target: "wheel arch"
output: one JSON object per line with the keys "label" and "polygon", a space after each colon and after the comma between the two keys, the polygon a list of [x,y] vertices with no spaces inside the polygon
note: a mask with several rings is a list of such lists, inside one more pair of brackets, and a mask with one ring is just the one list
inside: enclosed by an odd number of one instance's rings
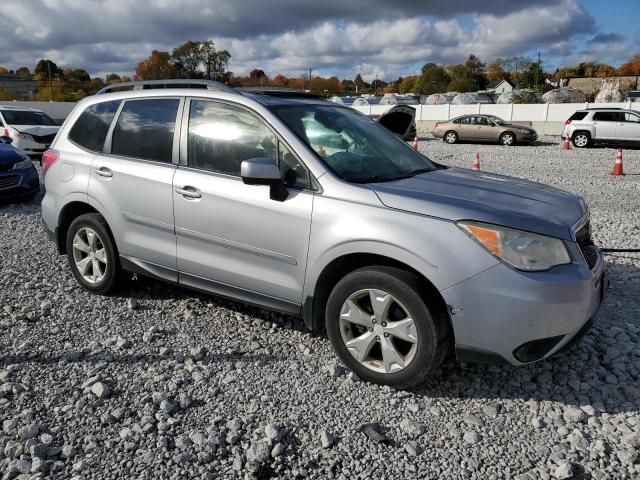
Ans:
{"label": "wheel arch", "polygon": [[66,239],[69,228],[72,222],[81,215],[89,213],[96,213],[101,215],[105,220],[106,227],[115,246],[115,240],[113,234],[104,214],[92,205],[85,201],[77,200],[73,200],[65,205],[61,210],[58,220],[58,225],[56,239],[58,250],[60,254],[67,254],[66,243]]}
{"label": "wheel arch", "polygon": [[320,331],[324,324],[325,306],[330,293],[339,280],[349,273],[358,269],[371,266],[388,266],[407,271],[417,276],[420,280],[421,289],[419,293],[434,310],[434,315],[443,321],[450,332],[450,338],[453,339],[453,325],[449,310],[444,299],[435,285],[422,273],[407,263],[385,255],[374,253],[346,253],[335,258],[325,265],[315,280],[312,291],[307,293],[303,303],[302,314],[306,326],[313,331]]}

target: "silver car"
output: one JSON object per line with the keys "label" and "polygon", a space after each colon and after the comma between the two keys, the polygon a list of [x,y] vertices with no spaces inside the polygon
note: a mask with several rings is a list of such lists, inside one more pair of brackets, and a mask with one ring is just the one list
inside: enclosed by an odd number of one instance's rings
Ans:
{"label": "silver car", "polygon": [[106,294],[121,286],[124,272],[133,272],[301,317],[310,329],[325,329],[340,359],[362,379],[403,388],[420,382],[452,351],[462,361],[495,362],[522,365],[549,357],[569,346],[585,332],[602,298],[605,286],[603,257],[592,241],[587,205],[580,196],[524,180],[440,165],[417,152],[387,129],[354,109],[317,99],[242,93],[211,82],[199,90],[168,85],[160,90],[134,84],[134,90],[99,94],[82,100],[70,115],[44,159],[46,194],[41,205],[44,224],[80,285],[91,293]]}

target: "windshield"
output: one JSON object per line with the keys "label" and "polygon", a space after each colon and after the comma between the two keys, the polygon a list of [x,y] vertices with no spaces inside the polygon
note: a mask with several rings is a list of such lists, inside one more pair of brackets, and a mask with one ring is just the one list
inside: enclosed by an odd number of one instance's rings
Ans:
{"label": "windshield", "polygon": [[302,140],[313,149],[324,162],[336,175],[349,182],[362,183],[396,180],[441,168],[413,149],[386,128],[366,116],[351,108],[310,104],[295,106],[272,106],[272,111]]}
{"label": "windshield", "polygon": [[500,126],[505,126],[509,123],[500,118],[499,117],[490,115],[491,116],[488,116],[493,122]]}
{"label": "windshield", "polygon": [[1,113],[6,123],[10,125],[19,125],[42,126],[57,126],[56,122],[43,112],[35,111],[7,110],[2,110]]}

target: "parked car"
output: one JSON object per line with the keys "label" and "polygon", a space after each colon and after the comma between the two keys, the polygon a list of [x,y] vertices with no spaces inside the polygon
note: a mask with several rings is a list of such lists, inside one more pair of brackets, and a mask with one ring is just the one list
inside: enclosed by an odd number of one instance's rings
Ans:
{"label": "parked car", "polygon": [[538,139],[537,133],[534,129],[529,127],[511,124],[496,116],[479,114],[465,115],[447,121],[436,123],[433,132],[434,137],[441,138],[446,142],[452,144],[463,141],[496,142],[506,146],[511,146],[520,143],[532,143]]}
{"label": "parked car", "polygon": [[[339,358],[363,380],[402,387],[418,383],[437,367],[452,349],[460,360],[525,364],[546,358],[570,346],[587,330],[604,294],[604,261],[599,249],[593,244],[587,206],[580,196],[525,180],[437,164],[415,150],[384,127],[354,109],[323,100],[233,92],[212,82],[206,90],[163,88],[103,93],[80,100],[44,157],[46,194],[42,203],[42,220],[51,239],[67,258],[76,281],[89,292],[106,294],[123,285],[119,280],[125,270],[302,317],[309,329],[325,328]],[[316,138],[331,138],[329,145],[320,144]]]}
{"label": "parked car", "polygon": [[45,113],[39,110],[31,108],[14,106],[0,105],[0,133],[13,139],[13,146],[18,149],[29,155],[40,155],[49,147],[58,131],[59,127],[54,120]]}
{"label": "parked car", "polygon": [[31,200],[39,193],[40,189],[39,175],[34,166],[32,161],[27,155],[16,149],[12,145],[12,138],[5,136],[0,136],[0,201],[7,202]]}
{"label": "parked car", "polygon": [[616,146],[640,143],[640,111],[615,108],[591,108],[576,111],[566,122],[562,135],[563,138],[570,138],[574,146],[578,148],[584,148],[596,144],[611,144]]}

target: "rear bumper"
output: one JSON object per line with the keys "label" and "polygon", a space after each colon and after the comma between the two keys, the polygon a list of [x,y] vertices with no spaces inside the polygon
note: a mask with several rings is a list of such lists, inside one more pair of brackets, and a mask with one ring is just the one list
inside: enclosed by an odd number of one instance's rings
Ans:
{"label": "rear bumper", "polygon": [[502,264],[493,267],[461,283],[441,292],[450,309],[456,344],[456,352],[460,360],[471,362],[502,363],[521,365],[547,358],[575,343],[590,327],[592,318],[598,309],[607,286],[602,255],[592,270],[579,262],[570,265],[558,266],[546,272],[527,273],[514,270]]}

